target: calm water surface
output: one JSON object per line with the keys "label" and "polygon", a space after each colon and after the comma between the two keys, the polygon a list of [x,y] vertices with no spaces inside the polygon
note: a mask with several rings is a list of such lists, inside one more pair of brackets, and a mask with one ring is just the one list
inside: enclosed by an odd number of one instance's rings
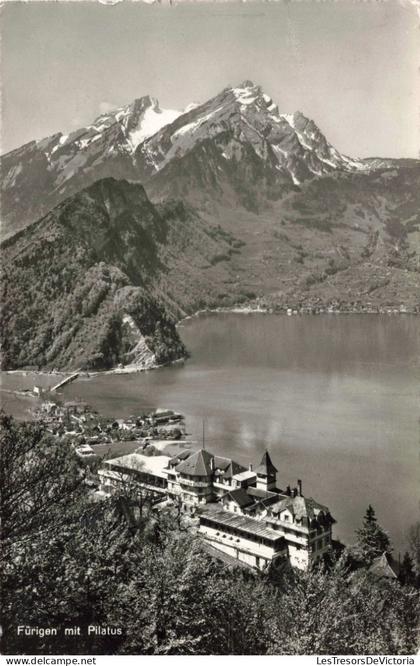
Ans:
{"label": "calm water surface", "polygon": [[[344,315],[296,316],[217,314],[187,320],[178,330],[192,356],[185,364],[134,375],[103,375],[77,381],[63,389],[63,398],[82,398],[103,414],[116,417],[158,407],[174,408],[186,414],[188,430],[200,442],[205,419],[206,447],[214,452],[231,456],[244,463],[258,463],[265,448],[269,450],[279,471],[279,486],[296,485],[296,478],[303,478],[304,493],[328,505],[337,520],[336,535],[346,541],[351,541],[367,505],[371,503],[375,507],[380,521],[390,533],[397,550],[404,547],[407,528],[419,518],[419,433],[420,319],[413,316]],[[4,407],[22,418],[31,401],[3,392]],[[33,376],[3,375],[3,389],[32,386]],[[57,381],[49,377],[38,378],[37,383]]]}

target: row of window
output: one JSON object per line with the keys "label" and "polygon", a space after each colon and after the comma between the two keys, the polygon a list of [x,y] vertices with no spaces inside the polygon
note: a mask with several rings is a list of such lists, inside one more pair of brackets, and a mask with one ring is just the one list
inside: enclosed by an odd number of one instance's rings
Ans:
{"label": "row of window", "polygon": [[222,532],[235,536],[239,536],[243,538],[258,544],[263,545],[270,547],[273,547],[273,541],[267,538],[263,537],[257,535],[235,527],[225,525],[221,525],[205,517],[201,517],[200,522],[201,525],[211,527],[211,528],[220,530]]}
{"label": "row of window", "polygon": [[168,476],[178,477],[179,476],[181,480],[182,478],[195,481],[199,481],[210,482],[210,478],[206,476],[202,476],[192,475],[184,473],[180,473],[176,471],[175,467],[173,468],[168,468],[167,471]]}
{"label": "row of window", "polygon": [[[188,492],[194,495],[202,495],[206,496],[210,494],[209,492],[209,488],[207,487],[195,487],[187,486],[182,488],[182,490],[186,492]],[[181,486],[182,487],[182,484],[180,484]]]}
{"label": "row of window", "polygon": [[307,538],[307,534],[303,533],[299,530],[297,530],[293,528],[285,527],[282,525],[276,524],[270,524],[270,528],[280,532],[282,534],[288,534],[293,535],[297,537]]}
{"label": "row of window", "polygon": [[119,473],[123,476],[130,477],[139,482],[162,488],[167,488],[167,480],[145,472],[141,472],[138,470],[125,469],[122,471],[118,468],[111,467],[112,470]]}
{"label": "row of window", "polygon": [[137,476],[139,481],[150,485],[154,485],[154,486],[163,488],[167,487],[167,483],[166,479],[163,479],[150,474],[141,472],[139,475],[137,472],[136,476]]}
{"label": "row of window", "polygon": [[[184,490],[189,490],[187,491],[193,492],[197,494],[206,494],[212,489],[207,486],[208,487],[204,487],[190,486],[186,484]],[[180,482],[181,488],[182,486],[182,479]]]}

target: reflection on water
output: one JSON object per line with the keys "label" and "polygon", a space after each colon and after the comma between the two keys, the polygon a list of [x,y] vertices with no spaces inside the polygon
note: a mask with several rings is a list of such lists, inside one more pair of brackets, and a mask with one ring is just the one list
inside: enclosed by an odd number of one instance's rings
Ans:
{"label": "reflection on water", "polygon": [[[63,397],[84,399],[101,412],[111,416],[122,416],[157,407],[173,408],[186,414],[189,430],[198,441],[202,436],[202,420],[205,420],[206,446],[215,452],[232,456],[245,463],[258,461],[266,447],[279,470],[279,485],[295,484],[298,477],[303,479],[305,493],[329,505],[338,521],[336,534],[349,542],[367,505],[372,502],[381,521],[391,534],[397,549],[403,547],[408,526],[418,519],[419,443],[418,411],[420,356],[419,318],[409,316],[295,316],[218,314],[187,320],[179,330],[192,356],[184,365],[133,375],[104,375],[86,380],[79,380],[63,389]],[[28,379],[8,374],[4,379],[4,387],[28,385]]]}

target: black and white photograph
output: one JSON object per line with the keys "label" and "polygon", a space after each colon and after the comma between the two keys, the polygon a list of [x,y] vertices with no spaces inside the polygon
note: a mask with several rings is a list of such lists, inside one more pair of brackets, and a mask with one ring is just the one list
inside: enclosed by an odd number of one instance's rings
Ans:
{"label": "black and white photograph", "polygon": [[[313,658],[307,664],[375,664],[414,664],[420,651],[420,9],[418,0],[267,0],[198,1],[178,0],[6,0],[1,7],[1,200],[1,366],[0,381],[1,654],[16,657],[3,663],[42,663],[21,657],[51,657],[47,663],[108,665],[140,656],[276,656],[286,666],[298,655]],[[53,656],[74,656],[74,661],[50,661]]]}

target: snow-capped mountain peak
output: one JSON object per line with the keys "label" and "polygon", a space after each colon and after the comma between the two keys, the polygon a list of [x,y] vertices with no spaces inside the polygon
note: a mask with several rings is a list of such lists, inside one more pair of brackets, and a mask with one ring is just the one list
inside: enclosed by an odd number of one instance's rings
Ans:
{"label": "snow-capped mountain peak", "polygon": [[160,108],[158,100],[150,96],[135,99],[132,103],[102,114],[96,118],[92,124],[66,135],[60,134],[37,143],[42,149],[45,145],[45,154],[52,167],[58,158],[62,168],[77,155],[77,162],[83,161],[83,156],[89,154],[91,160],[93,154],[100,154],[105,146],[109,153],[125,153],[132,154],[136,149],[138,145],[181,115],[182,111]]}
{"label": "snow-capped mountain peak", "polygon": [[[201,104],[194,103],[187,106],[183,111],[161,108],[157,99],[148,95],[135,99],[132,103],[102,114],[90,125],[65,135],[60,133],[36,143],[37,148],[46,156],[49,171],[57,171],[56,186],[60,188],[63,183],[86,167],[91,168],[111,157],[129,158],[129,168],[139,169],[144,179],[159,171],[175,157],[180,158],[202,141],[230,133],[232,140],[250,144],[261,159],[272,158],[279,169],[288,173],[295,185],[308,178],[323,175],[337,169],[350,170],[369,168],[365,164],[342,155],[329,143],[314,122],[298,111],[292,114],[280,113],[278,107],[271,97],[252,81],[246,80],[238,85],[225,88],[221,93]],[[228,149],[222,153],[227,156],[236,154],[234,149]]]}
{"label": "snow-capped mountain peak", "polygon": [[[172,122],[181,115],[181,111],[169,109],[161,109],[158,101],[154,98],[146,97],[135,101],[127,114],[124,118],[123,122],[126,132],[127,141],[132,151],[136,149],[139,144],[149,137],[153,135],[166,125]],[[118,113],[116,117],[118,121]]]}
{"label": "snow-capped mountain peak", "polygon": [[237,87],[231,88],[231,90],[237,100],[240,104],[247,105],[255,102],[258,97],[262,91],[260,86],[257,86],[250,81],[245,81]]}
{"label": "snow-capped mountain peak", "polygon": [[99,131],[117,122],[121,129],[126,140],[126,144],[125,148],[130,152],[134,151],[140,143],[157,132],[167,124],[173,122],[183,111],[168,109],[161,109],[156,98],[147,95],[143,97],[135,99],[131,104],[121,107],[110,113],[101,115],[94,123],[92,127],[96,127]]}
{"label": "snow-capped mountain peak", "polygon": [[[310,179],[339,171],[368,171],[375,167],[371,162],[353,159],[342,154],[330,144],[315,123],[300,112],[281,113],[276,103],[262,88],[251,81],[244,81],[238,85],[228,87],[204,103],[188,105],[183,111],[161,108],[157,99],[148,95],[135,99],[132,103],[99,115],[92,124],[66,134],[59,133],[38,141],[33,141],[4,156],[2,160],[3,178],[2,182],[3,210],[10,209],[10,214],[24,221],[38,217],[68,195],[96,179],[110,176],[146,183],[173,161],[181,159],[198,148],[211,144],[212,153],[220,162],[214,177],[218,178],[226,165],[235,173],[242,157],[254,154],[272,178],[297,186]],[[34,186],[33,182],[41,182],[39,203],[34,204],[29,212],[25,203]],[[200,166],[204,172],[210,168],[205,158]]]}
{"label": "snow-capped mountain peak", "polygon": [[[329,143],[314,122],[298,111],[292,114],[282,114],[274,101],[261,87],[247,80],[237,86],[225,88],[222,92],[203,104],[193,107],[140,144],[136,153],[136,159],[145,162],[146,175],[151,176],[164,167],[175,157],[180,158],[200,142],[230,133],[234,141],[250,144],[260,158],[274,160],[278,169],[287,173],[295,185],[299,185],[302,181],[315,176],[321,176],[336,170],[358,170],[367,168],[365,164],[342,155]],[[222,147],[224,157],[236,154],[235,150],[226,150]]]}

